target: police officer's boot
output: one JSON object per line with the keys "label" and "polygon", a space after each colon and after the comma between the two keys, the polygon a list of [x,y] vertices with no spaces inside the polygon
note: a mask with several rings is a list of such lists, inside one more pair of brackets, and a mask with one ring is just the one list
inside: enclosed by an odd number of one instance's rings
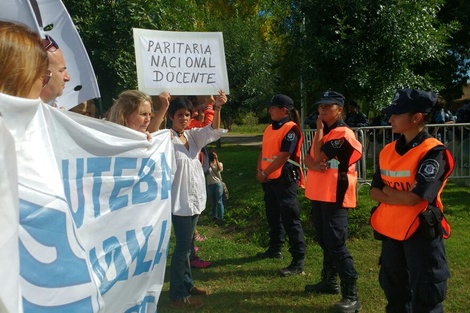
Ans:
{"label": "police officer's boot", "polygon": [[322,269],[321,278],[321,282],[314,284],[305,286],[305,292],[308,292],[324,294],[339,294],[339,287],[337,283],[337,270],[333,267],[327,267]]}
{"label": "police officer's boot", "polygon": [[357,288],[356,283],[357,279],[350,277],[349,278],[341,280],[341,289],[342,297],[341,301],[334,306],[337,311],[343,313],[354,313],[358,312],[363,308],[357,296]]}
{"label": "police officer's boot", "polygon": [[280,270],[279,273],[283,277],[295,275],[305,275],[304,268],[304,261],[303,259],[300,259],[296,260],[292,260],[291,264],[287,267]]}

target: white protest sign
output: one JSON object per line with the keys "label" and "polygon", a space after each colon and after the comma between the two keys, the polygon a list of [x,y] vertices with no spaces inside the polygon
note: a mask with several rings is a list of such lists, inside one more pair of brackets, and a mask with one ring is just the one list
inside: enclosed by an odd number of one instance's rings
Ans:
{"label": "white protest sign", "polygon": [[[37,100],[23,99],[0,94],[0,110],[3,123],[15,143],[10,145],[10,153],[16,150],[17,180],[11,174],[10,185],[16,182],[18,190],[16,197],[19,203],[19,232],[15,241],[19,246],[19,282],[24,313],[53,312],[131,312],[154,313],[163,284],[171,225],[171,192],[173,152],[169,129],[156,132],[149,143],[144,134],[116,124],[53,108]],[[14,284],[1,284],[0,289],[0,301],[6,295],[14,295],[18,290]],[[0,162],[7,163],[3,167],[15,171],[14,157],[0,158]],[[0,228],[0,239],[14,233],[15,225]],[[6,274],[0,271],[0,278],[2,282],[13,281]],[[14,277],[14,267],[10,266],[10,277]],[[0,203],[15,208],[3,199]]]}
{"label": "white protest sign", "polygon": [[133,28],[139,91],[140,90],[151,95],[159,95],[163,90],[175,95],[216,95],[220,89],[229,95],[229,89],[222,33],[218,32],[178,32],[151,30]]}

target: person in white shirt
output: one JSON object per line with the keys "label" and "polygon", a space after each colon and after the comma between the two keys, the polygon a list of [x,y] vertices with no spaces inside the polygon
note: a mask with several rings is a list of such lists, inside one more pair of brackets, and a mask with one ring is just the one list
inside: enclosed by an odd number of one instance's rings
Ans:
{"label": "person in white shirt", "polygon": [[208,294],[205,290],[194,286],[189,259],[193,236],[199,216],[206,207],[206,183],[202,167],[198,158],[200,150],[206,145],[219,139],[226,130],[220,129],[220,110],[227,100],[225,93],[219,90],[219,95],[215,101],[214,107],[215,113],[212,123],[202,128],[186,129],[191,117],[192,105],[187,97],[179,97],[171,101],[168,111],[168,117],[171,122],[171,129],[173,133],[172,143],[173,141],[176,163],[176,170],[172,187],[172,221],[175,237],[175,244],[170,267],[170,288],[169,292],[170,304],[173,308],[190,308],[194,309],[202,306],[203,302],[200,298],[191,296]]}

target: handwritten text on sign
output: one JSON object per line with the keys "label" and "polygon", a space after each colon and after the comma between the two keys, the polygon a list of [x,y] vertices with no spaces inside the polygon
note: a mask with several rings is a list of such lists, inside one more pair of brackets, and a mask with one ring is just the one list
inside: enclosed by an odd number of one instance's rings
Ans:
{"label": "handwritten text on sign", "polygon": [[164,90],[176,95],[203,95],[216,94],[221,89],[228,93],[229,91],[222,37],[221,33],[200,33],[166,32],[134,29],[134,39],[136,47],[136,60],[139,85],[139,89],[155,96]]}

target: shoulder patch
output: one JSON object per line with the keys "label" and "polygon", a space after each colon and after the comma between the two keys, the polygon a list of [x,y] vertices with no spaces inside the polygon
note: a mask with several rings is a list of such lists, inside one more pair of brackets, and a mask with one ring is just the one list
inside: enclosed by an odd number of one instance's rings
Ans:
{"label": "shoulder patch", "polygon": [[292,131],[288,132],[288,133],[285,138],[287,141],[291,141],[295,140],[295,133]]}
{"label": "shoulder patch", "polygon": [[421,165],[418,171],[419,174],[423,175],[426,180],[432,180],[436,178],[439,168],[439,163],[435,160],[429,159],[431,160],[425,160]]}
{"label": "shoulder patch", "polygon": [[345,140],[346,139],[342,138],[340,139],[339,139],[331,141],[331,145],[332,147],[337,149],[341,148],[341,147],[343,144]]}

